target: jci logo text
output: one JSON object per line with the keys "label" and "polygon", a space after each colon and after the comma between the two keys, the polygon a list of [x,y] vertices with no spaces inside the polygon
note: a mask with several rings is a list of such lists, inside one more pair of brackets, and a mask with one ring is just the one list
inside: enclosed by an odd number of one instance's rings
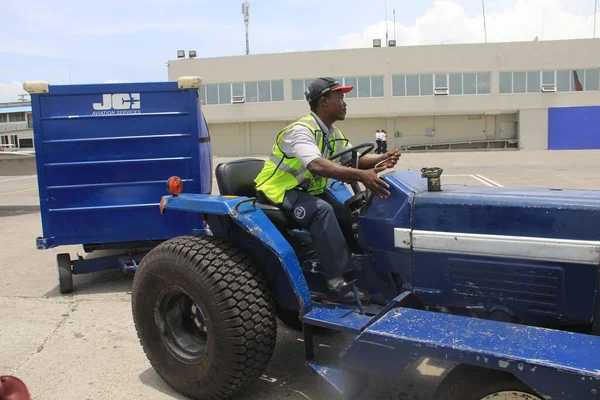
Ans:
{"label": "jci logo text", "polygon": [[96,110],[92,115],[131,113],[139,113],[141,108],[140,93],[117,93],[113,94],[102,94],[102,102],[98,103],[93,103],[93,109]]}

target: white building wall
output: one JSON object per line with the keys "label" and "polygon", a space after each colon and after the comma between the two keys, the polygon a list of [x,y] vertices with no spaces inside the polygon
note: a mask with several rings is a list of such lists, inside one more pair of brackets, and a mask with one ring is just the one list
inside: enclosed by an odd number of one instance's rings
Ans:
{"label": "white building wall", "polygon": [[519,114],[520,148],[528,150],[548,150],[548,109],[528,109],[526,110],[521,110]]}
{"label": "white building wall", "polygon": [[[279,130],[288,123],[305,115],[309,111],[306,101],[292,101],[292,79],[312,79],[319,76],[344,77],[383,76],[383,98],[347,98],[348,108],[347,120],[336,123],[353,142],[372,141],[376,129],[387,129],[389,145],[435,143],[469,140],[504,139],[518,136],[521,148],[547,148],[547,108],[552,107],[584,106],[600,104],[600,91],[508,94],[499,92],[500,73],[504,72],[587,69],[600,67],[600,52],[593,50],[600,48],[600,39],[580,40],[398,47],[288,53],[201,59],[174,60],[169,62],[168,79],[173,80],[185,75],[201,76],[205,84],[283,80],[284,100],[275,102],[208,105],[203,107],[213,138],[215,154],[262,154],[269,151]],[[435,96],[393,96],[393,75],[471,73],[489,71],[491,87],[490,94]],[[435,128],[434,136],[426,136],[427,128]],[[394,137],[397,130],[400,136]]]}

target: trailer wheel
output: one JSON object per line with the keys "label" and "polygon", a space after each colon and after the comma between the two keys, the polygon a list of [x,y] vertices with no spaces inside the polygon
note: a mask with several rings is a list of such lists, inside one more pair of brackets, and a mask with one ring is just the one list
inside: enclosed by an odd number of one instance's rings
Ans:
{"label": "trailer wheel", "polygon": [[73,288],[73,275],[71,267],[71,261],[69,253],[62,253],[57,255],[57,264],[59,283],[59,289],[62,294],[68,293],[72,292]]}
{"label": "trailer wheel", "polygon": [[164,381],[177,391],[194,399],[224,399],[241,392],[260,376],[269,362],[275,347],[277,325],[273,301],[264,279],[246,255],[226,241],[209,236],[187,236],[169,240],[157,246],[144,257],[135,275],[132,290],[132,310],[135,327],[143,349],[151,364]]}
{"label": "trailer wheel", "polygon": [[522,382],[512,375],[508,373],[468,366],[459,366],[452,371],[444,380],[440,385],[434,397],[435,400],[544,400]]}

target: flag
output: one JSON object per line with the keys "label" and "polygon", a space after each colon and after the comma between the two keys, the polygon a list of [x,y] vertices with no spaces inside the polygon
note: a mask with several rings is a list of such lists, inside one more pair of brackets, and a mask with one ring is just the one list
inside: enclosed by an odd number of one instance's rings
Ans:
{"label": "flag", "polygon": [[576,70],[573,70],[573,72],[575,88],[576,91],[583,91],[583,87],[580,81],[579,80],[578,75]]}

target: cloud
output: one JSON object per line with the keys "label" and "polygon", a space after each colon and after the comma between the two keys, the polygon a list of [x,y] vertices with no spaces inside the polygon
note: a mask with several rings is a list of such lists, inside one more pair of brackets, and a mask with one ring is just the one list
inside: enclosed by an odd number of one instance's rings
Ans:
{"label": "cloud", "polygon": [[[27,94],[23,88],[23,82],[13,81],[9,83],[0,83],[0,102],[15,102],[20,101],[20,97],[17,95],[23,94]],[[26,97],[27,101],[30,98]]]}
{"label": "cloud", "polygon": [[[593,37],[593,14],[591,9],[589,15],[578,15],[568,11],[570,2],[566,0],[519,0],[514,6],[495,13],[486,12],[487,40],[493,42],[530,41],[538,36],[540,40],[551,40],[585,38]],[[469,17],[461,6],[452,0],[439,0],[421,16],[417,18],[413,25],[395,24],[397,46],[441,44],[472,43],[485,42],[483,14]],[[373,39],[377,38],[385,42],[386,21],[382,21],[368,27],[359,33],[350,33],[339,38],[337,48],[371,47]],[[388,38],[393,39],[394,23],[388,20]]]}

